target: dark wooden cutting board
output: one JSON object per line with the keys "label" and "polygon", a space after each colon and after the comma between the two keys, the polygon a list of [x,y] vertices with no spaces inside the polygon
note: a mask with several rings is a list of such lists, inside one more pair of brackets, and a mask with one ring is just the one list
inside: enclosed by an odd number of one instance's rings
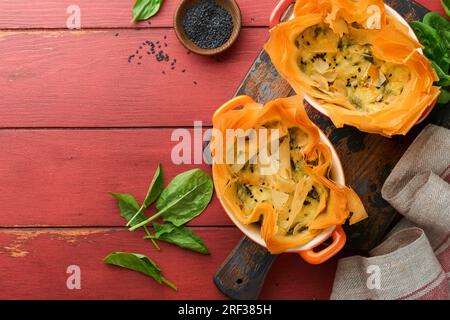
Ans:
{"label": "dark wooden cutting board", "polygon": [[[418,134],[429,122],[449,128],[450,124],[450,107],[438,104],[427,119],[421,124],[416,126],[405,136],[398,136],[391,138],[386,138],[379,135],[363,133],[352,127],[347,126],[337,129],[330,120],[308,105],[307,112],[311,119],[323,130],[335,147],[340,157],[345,173],[347,185],[351,186],[360,196],[370,217],[354,226],[344,226],[347,236],[346,249],[366,251],[379,244],[393,223],[397,213],[381,196],[381,189],[385,180],[397,162]],[[276,257],[264,249],[245,237],[226,260],[216,274],[214,280],[219,289],[227,296],[234,299],[253,299],[257,298],[264,281],[266,274]],[[266,52],[262,50],[237,91],[235,95],[250,95],[256,102],[264,103],[275,98],[288,96],[294,94],[288,83],[278,74]],[[390,5],[396,10],[407,20],[421,20],[428,10],[412,0],[385,0]]]}

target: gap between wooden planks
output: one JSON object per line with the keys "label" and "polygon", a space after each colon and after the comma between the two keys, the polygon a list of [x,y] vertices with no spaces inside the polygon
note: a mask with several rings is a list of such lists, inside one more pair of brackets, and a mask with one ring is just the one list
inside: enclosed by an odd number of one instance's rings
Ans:
{"label": "gap between wooden planks", "polygon": [[[134,24],[130,22],[134,0],[100,0],[96,1],[84,0],[43,0],[39,1],[24,1],[20,2],[6,1],[0,1],[0,29],[11,28],[66,28],[66,21],[69,16],[66,12],[67,8],[71,5],[78,5],[81,11],[81,16],[82,28],[124,28],[147,27],[172,27],[173,23],[173,13],[180,0],[166,0],[161,7],[160,11],[148,21],[141,22]],[[238,0],[242,16],[242,24],[245,26],[267,26],[270,13],[274,7],[278,0]]]}
{"label": "gap between wooden planks", "polygon": [[[209,125],[213,111],[231,97],[253,63],[268,35],[267,28],[243,29],[238,42],[228,52],[214,58],[188,54],[186,49],[179,43],[171,28],[144,30],[34,31],[0,31],[0,80],[1,108],[0,127],[116,127],[155,126],[193,126],[193,121],[200,120]],[[147,54],[148,46],[142,45],[145,40],[158,41],[161,48],[156,48],[156,52],[162,50],[169,55],[169,62],[157,62],[154,55]],[[171,69],[173,60],[176,59],[175,68]],[[130,64],[127,59],[134,54]]]}
{"label": "gap between wooden planks", "polygon": [[[18,229],[0,230],[0,263],[1,267],[0,280],[0,299],[220,299],[224,298],[212,282],[212,275],[241,238],[241,233],[235,228],[195,228],[196,232],[204,239],[212,254],[208,256],[203,255],[160,242],[162,252],[156,252],[148,241],[142,240],[140,234],[116,228],[50,229]],[[296,254],[284,254],[276,261],[269,274],[261,295],[261,299],[328,299],[331,288],[336,264],[334,260],[318,266],[307,265]],[[112,251],[125,251],[146,254],[160,266],[164,275],[179,287],[179,293],[160,285],[144,275],[104,264],[102,259]],[[68,290],[66,286],[67,275],[66,270],[69,265],[78,265],[81,270],[81,290]]]}

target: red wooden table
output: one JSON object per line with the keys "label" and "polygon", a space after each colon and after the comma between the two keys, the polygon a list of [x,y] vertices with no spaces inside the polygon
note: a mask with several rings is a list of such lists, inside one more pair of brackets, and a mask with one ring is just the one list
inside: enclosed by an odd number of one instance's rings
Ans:
{"label": "red wooden table", "polygon": [[[178,1],[166,0],[159,14],[151,20],[134,25],[129,23],[133,0],[66,1],[62,0],[20,1],[0,0],[0,184],[0,299],[207,299],[224,298],[211,281],[213,274],[243,235],[230,223],[215,197],[205,212],[190,224],[205,241],[212,254],[204,256],[161,243],[161,252],[156,251],[140,232],[130,233],[124,228],[114,200],[107,195],[109,191],[133,193],[142,201],[151,176],[158,163],[162,163],[167,181],[177,173],[198,166],[174,165],[170,158],[171,149],[177,143],[171,141],[171,134],[175,127],[193,128],[193,121],[202,120],[204,125],[210,125],[212,112],[233,94],[266,40],[268,16],[277,0],[238,0],[243,16],[243,30],[236,45],[225,54],[216,58],[201,57],[189,53],[178,43],[172,28],[172,14]],[[284,254],[276,261],[268,276],[260,298],[273,299],[325,299],[329,297],[337,259],[318,266],[309,266],[294,254]],[[177,293],[140,274],[105,265],[101,260],[111,251],[128,251],[146,254],[158,263],[167,277],[180,288]],[[139,47],[147,40],[160,43],[171,59],[177,60],[175,69],[171,69],[170,63],[159,63]],[[66,8],[74,3],[81,8],[81,30],[68,30]],[[68,265],[78,265],[81,270],[81,290],[69,290],[66,285]],[[430,9],[442,12],[439,0],[419,0]],[[210,173],[208,165],[201,165],[202,169]]]}

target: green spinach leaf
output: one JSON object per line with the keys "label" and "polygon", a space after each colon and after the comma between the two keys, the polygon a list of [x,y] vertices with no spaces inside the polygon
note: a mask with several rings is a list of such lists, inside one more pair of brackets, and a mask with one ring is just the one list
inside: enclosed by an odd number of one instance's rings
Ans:
{"label": "green spinach leaf", "polygon": [[153,227],[156,235],[150,237],[160,240],[176,245],[180,247],[198,252],[204,254],[210,254],[204,242],[192,229],[182,226],[178,227],[170,223],[161,224],[153,223]]}
{"label": "green spinach leaf", "polygon": [[448,50],[450,49],[450,21],[441,15],[435,12],[430,12],[425,15],[423,19],[423,23],[424,23],[435,29]]}
{"label": "green spinach leaf", "polygon": [[418,38],[421,44],[425,46],[424,51],[425,55],[430,59],[434,61],[440,66],[442,70],[447,71],[449,66],[448,59],[448,54],[447,45],[436,30],[432,27],[426,24],[419,21],[411,21],[410,24]]}
{"label": "green spinach leaf", "polygon": [[[127,225],[127,226],[131,225],[136,218],[137,217],[141,214],[143,210],[156,200],[161,193],[163,189],[163,173],[161,165],[159,164],[156,171],[155,172],[151,183],[147,192],[147,194],[144,201],[142,205],[135,214],[129,221]],[[141,221],[138,222],[142,222],[142,219]]]}
{"label": "green spinach leaf", "polygon": [[170,222],[177,226],[180,226],[197,216],[206,208],[211,199],[213,191],[213,184],[210,176],[199,169],[194,169],[182,173],[176,176],[163,191],[157,201],[156,206],[159,212],[148,219],[130,228],[131,232],[161,216],[166,221]]}
{"label": "green spinach leaf", "polygon": [[135,198],[131,195],[130,194],[126,194],[116,193],[110,192],[109,194],[118,200],[118,204],[120,211],[121,216],[128,222],[136,215],[135,220],[131,223],[135,224],[143,221],[146,219],[142,214],[137,215],[136,214],[136,213],[139,209],[139,205]]}
{"label": "green spinach leaf", "polygon": [[436,30],[441,30],[450,31],[450,21],[449,21],[444,17],[438,13],[434,12],[429,12],[424,16],[423,21],[423,22]]}
{"label": "green spinach leaf", "polygon": [[450,91],[447,90],[443,88],[440,89],[441,93],[438,99],[438,103],[441,104],[446,104],[450,102]]}
{"label": "green spinach leaf", "polygon": [[157,265],[152,260],[145,256],[141,254],[136,253],[118,252],[113,252],[104,258],[104,262],[113,265],[128,269],[139,272],[151,277],[159,283],[163,283],[175,290],[177,290],[177,287],[163,276],[162,277],[161,271]]}
{"label": "green spinach leaf", "polygon": [[146,20],[155,15],[159,10],[163,2],[163,0],[136,0],[136,1],[133,7],[133,16],[132,20],[133,22]]}
{"label": "green spinach leaf", "polygon": [[440,79],[438,83],[438,85],[443,86],[449,86],[450,84],[450,76],[441,69],[439,65],[438,65],[433,61],[431,61],[432,65],[435,70],[437,74]]}
{"label": "green spinach leaf", "polygon": [[162,218],[166,221],[172,222],[174,225],[179,226],[189,221],[201,213],[207,206],[211,199],[213,191],[213,183],[211,177],[199,169],[194,169],[180,174],[175,177],[163,191],[155,204],[161,214]]}
{"label": "green spinach leaf", "polygon": [[450,17],[450,0],[441,0],[442,5],[446,13],[446,15]]}
{"label": "green spinach leaf", "polygon": [[[146,218],[143,214],[138,212],[139,208],[139,205],[136,199],[132,195],[128,194],[115,193],[111,192],[110,195],[117,199],[121,216],[128,222],[127,225],[132,224],[130,225],[135,225],[142,222],[146,220]],[[157,250],[161,250],[154,239],[150,239]],[[145,231],[149,237],[151,236],[150,232],[146,226],[144,226]],[[133,221],[130,220],[133,219]]]}

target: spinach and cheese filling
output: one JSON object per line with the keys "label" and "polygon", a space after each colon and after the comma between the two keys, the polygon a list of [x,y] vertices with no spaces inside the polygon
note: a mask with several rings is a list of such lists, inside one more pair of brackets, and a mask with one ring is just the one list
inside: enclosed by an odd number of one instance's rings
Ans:
{"label": "spinach and cheese filling", "polygon": [[297,38],[295,43],[299,50],[298,65],[301,71],[313,81],[313,87],[317,90],[331,98],[347,97],[349,99],[342,99],[340,104],[349,109],[355,110],[361,113],[372,113],[381,110],[390,105],[393,99],[398,98],[404,92],[404,86],[411,80],[411,75],[407,67],[401,65],[380,60],[373,56],[371,45],[358,42],[357,35],[352,35],[352,29],[341,37],[337,36],[325,23],[308,28]]}
{"label": "spinach and cheese filling", "polygon": [[[293,235],[308,231],[309,225],[325,207],[328,194],[328,189],[316,181],[305,170],[306,166],[311,167],[322,165],[324,161],[319,153],[314,159],[309,160],[305,159],[304,148],[308,143],[308,134],[299,127],[286,128],[280,122],[276,121],[262,125],[263,128],[280,128],[278,155],[275,159],[279,164],[277,172],[272,175],[261,175],[261,164],[247,162],[233,175],[236,186],[236,195],[240,208],[245,216],[250,216],[257,206],[264,203],[271,205],[273,210],[277,212],[277,233],[281,235]],[[325,171],[328,172],[328,163]]]}

